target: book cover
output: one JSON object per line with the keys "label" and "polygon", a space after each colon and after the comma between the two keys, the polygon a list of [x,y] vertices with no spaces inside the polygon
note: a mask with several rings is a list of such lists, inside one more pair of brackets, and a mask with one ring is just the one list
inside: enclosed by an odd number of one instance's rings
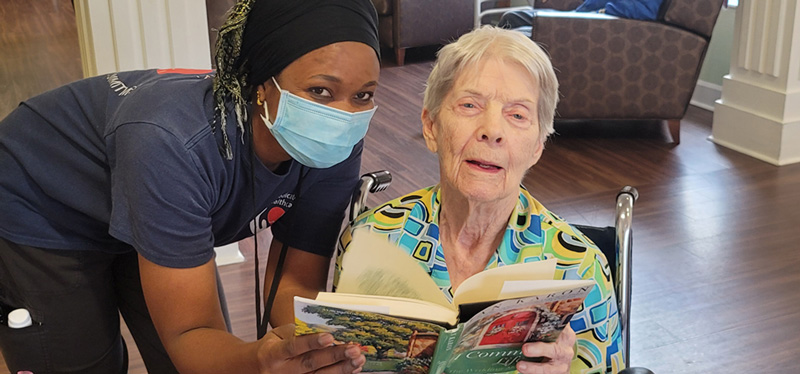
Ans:
{"label": "book cover", "polygon": [[[332,334],[337,344],[351,343],[360,346],[368,360],[362,372],[414,374],[459,374],[500,373],[513,371],[517,362],[526,358],[522,355],[521,348],[524,343],[536,341],[554,342],[577,310],[594,285],[586,284],[548,294],[497,301],[462,305],[462,310],[479,309],[471,318],[452,327],[446,323],[428,321],[423,311],[417,318],[392,316],[392,306],[380,305],[380,299],[364,297],[364,304],[341,304],[295,297],[296,336],[327,331]],[[356,295],[346,297],[352,303]],[[418,306],[415,300],[409,300],[412,306]],[[398,298],[391,303],[403,303]]]}
{"label": "book cover", "polygon": [[514,371],[516,363],[521,360],[536,360],[523,356],[521,348],[524,343],[537,341],[554,342],[573,316],[580,308],[584,300],[594,285],[586,285],[546,295],[526,297],[476,305],[464,305],[465,309],[485,307],[458,328],[443,334],[443,342],[448,339],[452,340],[451,346],[437,351],[430,372],[438,374],[443,373],[454,374],[502,373]]}

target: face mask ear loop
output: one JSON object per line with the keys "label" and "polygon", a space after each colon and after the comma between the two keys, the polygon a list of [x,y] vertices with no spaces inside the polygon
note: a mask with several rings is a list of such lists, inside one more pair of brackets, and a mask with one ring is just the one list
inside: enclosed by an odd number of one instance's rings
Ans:
{"label": "face mask ear loop", "polygon": [[267,100],[266,97],[263,101],[262,106],[264,113],[259,115],[267,128],[272,128],[273,125],[269,119],[269,114]]}
{"label": "face mask ear loop", "polygon": [[[269,110],[267,102],[267,98],[265,97],[263,101],[262,105],[264,112],[264,113],[260,115],[261,118],[265,125],[270,129],[272,128],[273,124],[269,119]],[[271,78],[276,87],[276,89],[277,87],[280,93],[281,89],[276,80],[274,76]],[[266,92],[265,95],[266,97]]]}

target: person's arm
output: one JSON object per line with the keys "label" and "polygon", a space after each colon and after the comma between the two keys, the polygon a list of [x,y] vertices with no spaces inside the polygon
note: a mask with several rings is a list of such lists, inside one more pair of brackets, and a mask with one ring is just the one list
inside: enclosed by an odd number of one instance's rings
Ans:
{"label": "person's arm", "polygon": [[331,346],[334,338],[329,334],[318,334],[294,337],[294,325],[282,326],[269,332],[265,337],[255,342],[244,342],[226,331],[216,288],[215,264],[213,260],[195,268],[179,269],[160,266],[140,256],[139,263],[144,294],[153,322],[170,357],[180,372],[203,373],[233,372],[238,373],[352,373],[363,365],[364,359],[358,347],[349,345]]}
{"label": "person's arm", "polygon": [[[299,250],[288,246],[282,274],[278,287],[270,316],[270,325],[275,326],[280,326],[285,324],[294,323],[294,314],[293,299],[295,295],[312,299],[316,298],[318,292],[325,290],[331,261],[329,257]],[[281,249],[284,244],[274,238],[270,247],[264,285],[264,299],[266,303],[270,289]]]}
{"label": "person's arm", "polygon": [[349,159],[328,169],[315,169],[307,173],[302,188],[289,211],[272,225],[273,240],[270,249],[264,284],[264,299],[268,297],[274,272],[283,243],[289,244],[281,278],[269,322],[274,326],[294,322],[293,314],[293,297],[297,295],[314,299],[318,293],[326,288],[332,253],[338,236],[341,231],[345,211],[356,187],[363,148],[363,140],[354,147]]}

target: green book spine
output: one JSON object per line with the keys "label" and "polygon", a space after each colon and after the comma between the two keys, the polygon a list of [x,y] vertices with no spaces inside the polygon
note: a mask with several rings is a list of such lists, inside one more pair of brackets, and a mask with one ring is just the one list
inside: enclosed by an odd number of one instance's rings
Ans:
{"label": "green book spine", "polygon": [[463,328],[463,324],[460,324],[455,328],[448,330],[443,329],[440,333],[436,348],[433,356],[429,373],[432,374],[442,374],[450,360],[454,349],[459,340]]}

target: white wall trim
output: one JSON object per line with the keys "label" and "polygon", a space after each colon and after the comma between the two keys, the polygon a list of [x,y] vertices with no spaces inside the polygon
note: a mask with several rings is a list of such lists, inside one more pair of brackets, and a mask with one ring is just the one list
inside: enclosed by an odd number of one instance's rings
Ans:
{"label": "white wall trim", "polygon": [[75,5],[82,64],[85,77],[100,75],[119,71],[156,68],[176,68],[211,69],[210,50],[205,2],[200,0],[76,0]]}
{"label": "white wall trim", "polygon": [[788,89],[776,90],[757,81],[751,81],[739,80],[731,75],[726,75],[723,79],[723,88],[724,94],[722,100],[726,105],[744,109],[761,117],[768,118],[774,121],[786,123],[800,121],[800,104],[800,91]]}
{"label": "white wall trim", "polygon": [[698,80],[690,102],[690,104],[712,112],[714,111],[715,102],[720,99],[722,92],[722,86],[701,80]]}
{"label": "white wall trim", "polygon": [[773,165],[780,166],[787,165],[800,162],[800,156],[790,158],[782,159],[780,160],[751,150],[733,143],[718,139],[714,138],[712,134],[708,139],[715,143],[719,145],[749,156],[769,163]]}
{"label": "white wall trim", "polygon": [[734,143],[719,139],[715,138],[712,134],[707,138],[711,141],[716,144],[730,149],[746,155],[771,164],[774,165],[779,165],[779,160],[764,154],[756,152],[744,147],[738,145]]}
{"label": "white wall trim", "polygon": [[783,122],[762,116],[747,109],[729,105],[723,99],[717,102],[712,131],[711,140],[717,144],[758,159],[779,166],[800,162],[800,137],[800,121],[792,122]]}

